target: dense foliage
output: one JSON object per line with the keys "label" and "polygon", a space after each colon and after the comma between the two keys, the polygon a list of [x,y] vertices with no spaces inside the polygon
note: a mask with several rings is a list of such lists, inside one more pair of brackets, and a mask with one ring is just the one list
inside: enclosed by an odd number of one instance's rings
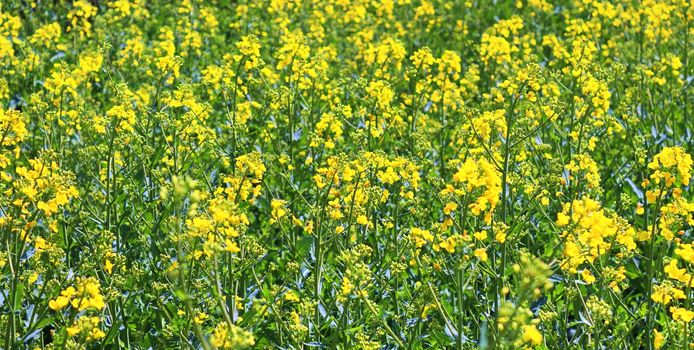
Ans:
{"label": "dense foliage", "polygon": [[441,0],[85,1],[1,1],[0,5],[0,347],[6,349],[294,349],[317,348],[340,349],[694,349],[694,192],[691,187],[694,122],[692,84],[694,4],[687,0],[589,0],[445,1]]}

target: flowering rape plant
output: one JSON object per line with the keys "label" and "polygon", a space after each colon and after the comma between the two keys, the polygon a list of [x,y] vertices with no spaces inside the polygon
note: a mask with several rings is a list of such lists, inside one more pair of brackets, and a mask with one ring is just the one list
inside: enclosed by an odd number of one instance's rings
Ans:
{"label": "flowering rape plant", "polygon": [[694,349],[694,192],[692,188],[694,141],[693,114],[694,4],[684,0],[525,0],[503,1],[461,0],[244,1],[200,0],[27,1],[11,0],[0,2],[0,349]]}

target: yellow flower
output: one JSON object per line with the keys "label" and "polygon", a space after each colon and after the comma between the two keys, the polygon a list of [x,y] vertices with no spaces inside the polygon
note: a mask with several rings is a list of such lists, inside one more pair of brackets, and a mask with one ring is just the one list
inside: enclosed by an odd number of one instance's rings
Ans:
{"label": "yellow flower", "polygon": [[485,248],[479,248],[474,251],[474,256],[480,259],[481,261],[485,262],[489,259],[488,258],[487,252]]}
{"label": "yellow flower", "polygon": [[245,59],[244,66],[246,70],[252,69],[260,65],[260,51],[261,47],[260,43],[256,37],[249,35],[241,38],[239,42],[236,43],[236,47],[243,56],[239,57],[235,57],[235,61],[241,61],[241,59]]}
{"label": "yellow flower", "polygon": [[96,278],[92,277],[86,278],[77,278],[76,287],[70,286],[61,292],[61,295],[54,299],[49,301],[49,307],[54,310],[58,311],[66,307],[68,304],[79,311],[91,308],[96,309],[103,309],[105,306],[105,302],[103,296],[101,295],[99,282]]}
{"label": "yellow flower", "polygon": [[101,321],[99,317],[95,316],[90,317],[88,316],[83,316],[78,318],[76,322],[66,329],[69,337],[73,337],[82,336],[88,342],[104,338],[106,334],[98,327]]}
{"label": "yellow flower", "polygon": [[299,300],[300,300],[298,295],[295,291],[291,290],[290,290],[284,294],[284,299],[285,301],[294,302],[299,302]]}
{"label": "yellow flower", "polygon": [[207,313],[201,312],[194,317],[194,322],[199,325],[204,323],[209,317],[209,316]]}
{"label": "yellow flower", "polygon": [[442,241],[439,245],[440,247],[444,249],[449,253],[451,253],[451,254],[455,252],[456,245],[456,241],[455,237],[451,236]]}
{"label": "yellow flower", "polygon": [[61,292],[61,295],[55,299],[49,301],[49,306],[52,310],[57,311],[61,310],[68,305],[72,297],[76,295],[77,293],[74,287],[70,286]]}
{"label": "yellow flower", "polygon": [[73,337],[80,333],[80,329],[81,330],[78,326],[75,325],[67,328],[67,333],[69,337]]}
{"label": "yellow flower", "polygon": [[583,176],[589,188],[597,189],[600,188],[600,178],[598,165],[588,154],[578,154],[573,157],[570,163],[564,168],[571,173],[572,179],[574,174]]}
{"label": "yellow flower", "polygon": [[596,280],[596,279],[588,269],[584,269],[581,273],[581,275],[583,279],[587,284],[591,284],[595,282]]}
{"label": "yellow flower", "polygon": [[681,147],[666,147],[659,153],[658,153],[648,165],[649,169],[654,170],[650,177],[658,184],[661,180],[665,181],[667,187],[672,186],[675,181],[679,180],[684,186],[688,186],[692,175],[692,164],[694,163],[691,156]]}
{"label": "yellow flower", "polygon": [[445,206],[443,210],[444,212],[444,214],[449,215],[458,208],[458,205],[456,203],[452,202],[448,202]]}
{"label": "yellow flower", "polygon": [[104,338],[106,335],[100,328],[94,327],[96,328],[92,328],[92,329],[87,337],[87,341],[96,340]]}
{"label": "yellow flower", "polygon": [[[472,192],[478,189],[482,189],[481,194],[477,197],[476,201],[469,206],[473,215],[478,215],[484,211],[487,213],[493,212],[500,198],[501,192],[501,178],[500,173],[491,163],[484,159],[476,161],[471,158],[467,158],[465,162],[461,165],[453,176],[453,181],[462,184],[467,192]],[[484,217],[487,223],[491,222],[491,217]]]}
{"label": "yellow flower", "polygon": [[216,349],[229,350],[245,349],[255,345],[255,340],[252,333],[234,325],[229,325],[226,323],[221,323],[216,326],[210,338],[210,342]]}
{"label": "yellow flower", "polygon": [[475,238],[476,239],[481,241],[487,239],[488,235],[487,231],[485,230],[483,230],[479,232],[475,232],[473,235]]}
{"label": "yellow flower", "polygon": [[109,275],[112,274],[113,264],[110,260],[107,259],[105,262],[104,267],[104,269]]}
{"label": "yellow flower", "polygon": [[495,235],[495,239],[497,242],[502,244],[506,242],[507,236],[507,235],[505,230],[498,230]]}
{"label": "yellow flower", "polygon": [[343,296],[347,296],[348,295],[352,292],[355,287],[347,277],[343,277],[342,283],[341,286],[341,293]]}
{"label": "yellow flower", "polygon": [[417,248],[421,248],[429,242],[433,241],[434,237],[428,230],[423,230],[416,227],[412,227],[411,230],[411,234],[415,241],[415,244]]}
{"label": "yellow flower", "polygon": [[271,217],[270,223],[274,223],[278,221],[287,214],[287,209],[285,208],[286,204],[286,201],[277,199],[273,199],[271,202],[271,213],[272,219]]}
{"label": "yellow flower", "polygon": [[688,244],[679,244],[677,248],[675,249],[675,253],[679,256],[685,261],[693,265],[694,261],[694,244],[690,243]]}
{"label": "yellow flower", "polygon": [[653,338],[654,344],[654,348],[656,349],[660,349],[665,341],[665,337],[656,329],[654,329],[653,332],[654,337]]}
{"label": "yellow flower", "polygon": [[636,248],[634,240],[636,234],[634,229],[624,220],[602,208],[600,203],[587,197],[569,203],[565,203],[562,211],[558,215],[558,224],[568,225],[569,221],[573,224],[568,231],[563,231],[562,236],[567,236],[564,251],[565,262],[561,265],[563,269],[575,272],[581,264],[587,261],[592,262],[600,256],[607,255],[613,246],[615,240],[623,247],[628,250],[632,250]]}
{"label": "yellow flower", "polygon": [[361,214],[357,216],[356,223],[360,225],[369,226],[370,224],[370,223],[367,216],[363,214]]}
{"label": "yellow flower", "polygon": [[677,321],[681,321],[686,324],[694,320],[694,311],[691,311],[684,308],[680,308],[672,306],[669,310],[672,314],[673,320]]}
{"label": "yellow flower", "polygon": [[668,280],[662,284],[654,286],[652,296],[651,294],[651,299],[656,302],[660,303],[664,305],[668,305],[673,299],[687,299],[683,291],[674,287]]}
{"label": "yellow flower", "polygon": [[523,331],[522,340],[527,343],[533,346],[541,345],[543,339],[542,335],[539,331],[535,325],[523,325]]}

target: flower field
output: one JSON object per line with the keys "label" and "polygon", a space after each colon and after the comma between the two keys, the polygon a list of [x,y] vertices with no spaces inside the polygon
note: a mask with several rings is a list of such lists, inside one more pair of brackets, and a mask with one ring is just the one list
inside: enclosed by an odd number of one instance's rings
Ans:
{"label": "flower field", "polygon": [[455,0],[269,0],[255,1],[143,0],[87,1],[7,0],[0,2],[0,349],[694,349],[694,108],[694,24],[694,3],[688,0]]}

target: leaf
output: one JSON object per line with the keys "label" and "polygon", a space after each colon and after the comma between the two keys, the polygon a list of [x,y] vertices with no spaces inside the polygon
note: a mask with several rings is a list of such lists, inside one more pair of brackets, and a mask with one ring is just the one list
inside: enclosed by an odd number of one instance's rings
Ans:
{"label": "leaf", "polygon": [[190,298],[189,297],[182,289],[175,289],[174,291],[174,295],[182,301],[186,301]]}

